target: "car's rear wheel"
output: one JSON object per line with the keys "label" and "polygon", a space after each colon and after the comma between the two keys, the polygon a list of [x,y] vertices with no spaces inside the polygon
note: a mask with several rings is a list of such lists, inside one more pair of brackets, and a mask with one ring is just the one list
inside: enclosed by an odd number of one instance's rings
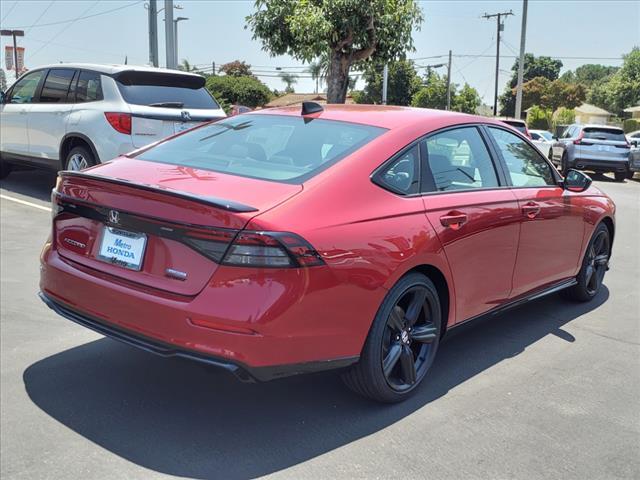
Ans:
{"label": "car's rear wheel", "polygon": [[441,313],[439,297],[435,285],[425,276],[418,273],[411,273],[403,278],[390,290],[377,313],[366,341],[358,364],[344,374],[343,378],[348,387],[360,394],[377,401],[390,403],[401,401],[408,397],[422,381],[433,362],[437,351],[441,334]]}
{"label": "car's rear wheel", "polygon": [[627,172],[615,172],[614,175],[615,181],[620,182],[624,181],[627,177]]}
{"label": "car's rear wheel", "polygon": [[0,179],[4,179],[5,178],[11,173],[12,169],[12,165],[9,163],[4,161],[0,161]]}
{"label": "car's rear wheel", "polygon": [[584,302],[592,299],[597,295],[601,287],[603,279],[607,269],[610,255],[611,245],[610,233],[606,225],[600,223],[594,232],[587,248],[582,264],[581,268],[576,278],[578,284],[563,291],[563,294],[570,299]]}
{"label": "car's rear wheel", "polygon": [[96,165],[95,157],[93,155],[88,149],[82,146],[77,146],[70,150],[67,156],[65,163],[65,169],[75,171],[83,170],[92,166]]}
{"label": "car's rear wheel", "polygon": [[568,157],[566,153],[563,153],[562,157],[561,158],[561,166],[560,170],[562,175],[565,176],[567,175],[569,168],[568,161]]}

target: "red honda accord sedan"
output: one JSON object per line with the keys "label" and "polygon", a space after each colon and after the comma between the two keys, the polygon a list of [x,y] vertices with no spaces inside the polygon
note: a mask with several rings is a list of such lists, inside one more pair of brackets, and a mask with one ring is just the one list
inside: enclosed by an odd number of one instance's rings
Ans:
{"label": "red honda accord sedan", "polygon": [[60,315],[103,334],[160,355],[185,357],[226,369],[244,381],[261,380],[342,367],[346,384],[357,392],[383,402],[401,401],[417,388],[430,368],[444,333],[465,322],[562,290],[573,299],[588,301],[598,293],[609,262],[615,226],[613,202],[577,170],[563,178],[526,138],[497,120],[449,112],[382,106],[326,106],[308,103],[302,107],[256,111],[204,125],[83,172],[62,171],[52,195],[53,229],[41,255],[41,299]]}

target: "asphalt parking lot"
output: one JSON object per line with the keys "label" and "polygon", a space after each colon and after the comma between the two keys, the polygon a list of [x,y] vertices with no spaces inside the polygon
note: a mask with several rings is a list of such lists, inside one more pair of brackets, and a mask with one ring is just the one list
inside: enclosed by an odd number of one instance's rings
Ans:
{"label": "asphalt parking lot", "polygon": [[594,181],[617,202],[617,229],[610,271],[605,278],[605,287],[591,304],[571,304],[554,295],[468,328],[449,339],[442,347],[431,375],[409,402],[381,407],[347,392],[334,372],[258,384],[241,384],[229,375],[183,361],[162,359],[102,337],[57,316],[37,299],[39,251],[49,232],[48,197],[55,178],[46,172],[16,172],[1,183],[1,471],[2,479],[67,478],[101,479],[164,478],[171,476],[202,479],[238,479],[272,475],[277,478],[310,479],[377,478],[514,478],[531,479],[640,478],[640,180],[616,183],[604,176]]}

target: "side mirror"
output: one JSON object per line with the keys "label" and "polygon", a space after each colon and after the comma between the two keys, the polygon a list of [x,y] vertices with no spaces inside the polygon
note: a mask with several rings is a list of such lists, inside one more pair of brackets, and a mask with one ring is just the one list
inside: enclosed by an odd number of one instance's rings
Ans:
{"label": "side mirror", "polygon": [[637,148],[638,146],[639,141],[637,140],[631,140],[630,144],[634,147]]}
{"label": "side mirror", "polygon": [[591,178],[585,174],[577,170],[569,169],[564,179],[563,186],[566,190],[577,193],[582,192],[589,188],[592,182]]}
{"label": "side mirror", "polygon": [[558,141],[559,139],[560,138],[556,135],[553,135],[552,138],[554,141]]}

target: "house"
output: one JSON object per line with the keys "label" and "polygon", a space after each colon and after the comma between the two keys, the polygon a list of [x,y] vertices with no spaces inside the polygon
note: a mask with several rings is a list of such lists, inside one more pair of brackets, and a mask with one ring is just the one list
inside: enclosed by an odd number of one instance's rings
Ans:
{"label": "house", "polygon": [[624,109],[624,112],[630,114],[632,119],[636,119],[640,122],[640,104],[635,106]]}
{"label": "house", "polygon": [[[326,104],[326,94],[322,93],[288,93],[277,98],[266,104],[263,108],[270,108],[290,106],[301,106],[302,102],[309,101],[315,102],[321,104]],[[351,104],[355,103],[354,98],[348,95],[346,98],[346,104]]]}
{"label": "house", "polygon": [[607,124],[613,114],[603,109],[587,103],[584,103],[575,109],[575,122],[582,124]]}

